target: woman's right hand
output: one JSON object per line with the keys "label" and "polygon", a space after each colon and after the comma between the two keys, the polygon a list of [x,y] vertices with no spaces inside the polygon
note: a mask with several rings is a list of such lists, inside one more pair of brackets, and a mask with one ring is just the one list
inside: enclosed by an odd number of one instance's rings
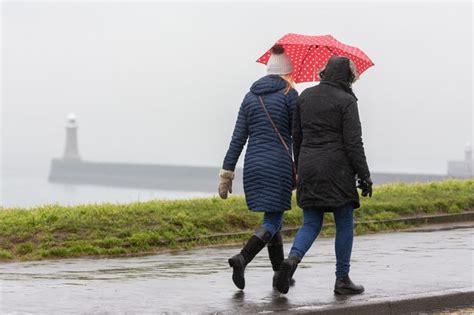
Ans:
{"label": "woman's right hand", "polygon": [[357,188],[358,188],[362,190],[362,196],[371,198],[373,190],[372,189],[373,183],[370,177],[368,177],[364,179],[358,179],[358,183]]}
{"label": "woman's right hand", "polygon": [[234,177],[234,172],[232,171],[221,169],[219,173],[219,178],[220,178],[219,182],[218,189],[219,196],[223,199],[227,199],[228,195],[228,193],[232,193],[232,181]]}

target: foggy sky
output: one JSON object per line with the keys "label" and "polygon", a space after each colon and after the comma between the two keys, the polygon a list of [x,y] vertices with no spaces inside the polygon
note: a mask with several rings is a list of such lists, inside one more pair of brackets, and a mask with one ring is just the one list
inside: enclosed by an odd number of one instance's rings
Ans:
{"label": "foggy sky", "polygon": [[[462,159],[465,142],[473,140],[472,61],[472,2],[460,2],[378,3],[374,2],[302,3],[158,3],[78,2],[24,3],[2,2],[2,157],[4,170],[31,168],[47,172],[50,159],[63,154],[65,118],[70,111],[77,114],[79,125],[79,148],[82,158],[87,160],[220,166],[226,152],[240,104],[250,85],[265,73],[265,67],[254,61],[285,33],[332,34],[342,42],[362,48],[375,63],[353,87],[358,97],[365,149],[371,171],[445,173],[447,159]],[[300,91],[311,84],[297,85]]]}

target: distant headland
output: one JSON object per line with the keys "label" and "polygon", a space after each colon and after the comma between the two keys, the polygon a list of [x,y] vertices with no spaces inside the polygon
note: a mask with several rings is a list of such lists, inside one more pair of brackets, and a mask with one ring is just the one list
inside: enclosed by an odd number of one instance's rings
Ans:
{"label": "distant headland", "polygon": [[[208,167],[150,164],[141,164],[85,161],[80,157],[78,146],[78,124],[75,114],[69,114],[66,123],[66,143],[63,157],[52,159],[49,176],[49,182],[100,185],[108,186],[183,191],[216,192],[217,187],[219,167]],[[383,173],[373,173],[372,177],[375,184],[381,184],[393,182],[421,182],[442,180],[449,177],[458,178],[473,178],[473,171],[472,149],[469,143],[465,150],[465,159],[460,161],[448,161],[447,175],[407,174]],[[237,170],[237,175],[233,190],[237,193],[242,193],[242,171]]]}

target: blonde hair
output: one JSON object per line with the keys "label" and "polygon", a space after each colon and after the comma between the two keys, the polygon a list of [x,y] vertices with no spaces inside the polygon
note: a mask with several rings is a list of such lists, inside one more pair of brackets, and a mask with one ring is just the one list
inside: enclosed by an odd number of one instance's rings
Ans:
{"label": "blonde hair", "polygon": [[295,83],[292,78],[290,73],[289,74],[279,76],[287,82],[287,86],[285,90],[285,95],[288,94],[289,91],[295,87]]}

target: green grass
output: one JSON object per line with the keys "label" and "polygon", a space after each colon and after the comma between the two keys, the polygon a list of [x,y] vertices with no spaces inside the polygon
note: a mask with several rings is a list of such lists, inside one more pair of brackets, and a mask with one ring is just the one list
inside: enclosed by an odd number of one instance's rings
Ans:
{"label": "green grass", "polygon": [[[167,201],[153,201],[124,204],[91,204],[67,207],[58,205],[51,205],[29,209],[13,208],[0,208],[0,261],[104,255],[133,255],[149,253],[161,249],[190,248],[195,246],[235,242],[245,239],[260,223],[262,214],[248,211],[243,196],[232,196],[226,200],[214,198]],[[474,208],[474,180],[447,180],[447,181],[423,184],[392,184],[375,187],[373,199],[362,198],[362,207],[355,212],[356,219],[360,221],[390,219],[420,214],[455,213]],[[407,227],[402,223],[375,223],[358,227],[356,232],[360,234]],[[302,213],[293,201],[293,210],[285,213],[285,227],[298,227],[302,221]],[[210,240],[176,241],[180,239],[230,232],[248,232],[243,235]],[[335,232],[331,226],[322,231],[323,235],[331,235]],[[328,215],[325,222],[332,222],[332,216]]]}

